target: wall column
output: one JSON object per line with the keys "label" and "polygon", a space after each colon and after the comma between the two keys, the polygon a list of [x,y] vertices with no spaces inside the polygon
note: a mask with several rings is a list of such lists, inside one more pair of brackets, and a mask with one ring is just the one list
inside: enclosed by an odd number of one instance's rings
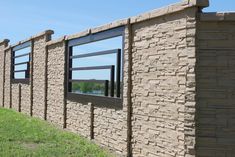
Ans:
{"label": "wall column", "polygon": [[4,108],[4,88],[5,72],[5,49],[8,45],[9,41],[8,39],[3,39],[5,40],[0,41],[0,106],[3,106]]}

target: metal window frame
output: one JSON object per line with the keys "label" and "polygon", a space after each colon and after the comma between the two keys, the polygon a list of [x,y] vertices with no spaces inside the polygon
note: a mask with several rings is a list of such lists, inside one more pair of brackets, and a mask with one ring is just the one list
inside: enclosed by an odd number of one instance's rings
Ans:
{"label": "metal window frame", "polygon": [[[114,94],[114,65],[109,65],[111,66],[100,66],[88,67],[74,68],[70,68],[69,72],[71,73],[73,71],[91,70],[101,70],[106,69],[110,70],[110,88],[111,86],[110,90],[110,94],[113,98]],[[69,79],[72,81],[69,81],[69,91],[67,91],[71,93],[72,91],[72,83],[70,82],[79,82],[74,80],[75,79]],[[89,80],[84,81],[87,82],[100,82],[100,80],[94,80],[96,81]],[[105,91],[109,90],[108,89],[108,86],[106,86],[106,82],[105,81],[109,81],[107,80],[104,81],[106,88]],[[108,93],[105,92],[105,96],[108,96]],[[78,81],[81,82],[81,81],[82,80]]]}
{"label": "metal window frame", "polygon": [[[31,41],[26,41],[28,42],[23,43],[12,48],[11,57],[11,62],[12,60],[11,67],[11,81],[12,83],[16,83],[29,84],[30,74],[30,64],[31,56],[32,52],[29,52],[19,55],[15,56],[15,52],[22,49],[29,47],[31,47],[32,46]],[[23,57],[25,56],[29,56],[29,61],[24,62],[20,62],[15,64],[15,59],[18,58]],[[25,64],[27,65],[27,69],[23,70],[15,70],[15,66],[19,65],[23,65]],[[20,72],[25,72],[25,78],[15,78],[15,73],[19,73]],[[30,50],[32,51],[32,49]]]}
{"label": "metal window frame", "polygon": [[[82,37],[74,39],[68,41],[67,46],[67,60],[66,58],[67,64],[66,82],[67,88],[66,86],[67,99],[81,103],[91,103],[97,106],[104,107],[108,107],[112,108],[121,109],[122,107],[123,98],[123,94],[119,94],[121,93],[121,88],[123,91],[123,85],[120,85],[121,79],[123,83],[123,76],[122,79],[123,73],[123,61],[121,64],[121,60],[125,61],[124,60],[124,56],[123,54],[121,59],[121,49],[123,53],[124,49],[124,34],[125,26],[120,26],[122,27],[119,27],[92,34]],[[72,74],[71,70],[72,64],[72,59],[77,58],[81,58],[93,56],[100,55],[110,54],[118,50],[111,50],[96,52],[78,55],[73,55],[72,49],[73,51],[73,46],[77,46],[95,42],[107,39],[109,39],[121,36],[119,37],[122,37],[122,48],[117,52],[115,52],[117,55],[117,67],[122,67],[120,68],[116,68],[117,72],[115,73],[117,74],[116,79],[117,84],[120,88],[116,92],[117,97],[114,97],[114,93],[109,96],[100,96],[84,94],[76,93],[72,93],[72,85],[71,87],[72,79]],[[110,73],[110,77],[114,77],[114,74],[111,74]],[[122,70],[122,74],[121,76],[121,72]],[[114,69],[114,67],[112,64],[113,68]],[[112,79],[110,81],[112,82]],[[114,80],[113,83],[114,85]],[[112,69],[111,72],[112,73]]]}

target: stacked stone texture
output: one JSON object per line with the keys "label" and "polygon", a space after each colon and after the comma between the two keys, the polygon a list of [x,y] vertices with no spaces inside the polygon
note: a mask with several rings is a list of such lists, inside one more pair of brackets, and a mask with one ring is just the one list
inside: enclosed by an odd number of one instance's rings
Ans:
{"label": "stacked stone texture", "polygon": [[20,100],[19,95],[19,88],[20,84],[12,84],[11,89],[12,87],[12,109],[16,110],[14,111],[19,111],[19,98]]}
{"label": "stacked stone texture", "polygon": [[5,76],[4,91],[4,107],[9,108],[10,108],[11,98],[10,100],[11,90],[11,82],[10,84],[11,77],[10,79],[11,75],[11,50],[10,48],[6,50],[5,53]]}
{"label": "stacked stone texture", "polygon": [[21,112],[25,113],[26,114],[30,115],[30,104],[31,106],[30,99],[30,85],[26,84],[21,84],[21,95],[20,100],[21,98],[21,105],[20,103],[21,107]]}
{"label": "stacked stone texture", "polygon": [[[128,33],[129,35],[128,29],[125,29],[124,46],[124,50],[123,54],[124,62],[123,67],[124,65],[123,78],[123,109],[115,109],[115,105],[113,108],[94,107],[94,140],[95,142],[112,150],[121,155],[126,155],[127,147],[126,139],[127,137],[127,90],[128,82],[127,84],[128,76],[128,47],[129,43],[128,38]],[[70,130],[86,137],[90,137],[90,128],[91,120],[90,122],[91,110],[91,104],[83,104],[67,100],[67,126],[68,130]],[[97,30],[92,30],[98,32],[104,30],[101,27]],[[125,19],[124,23],[128,21]]]}
{"label": "stacked stone texture", "polygon": [[196,140],[197,144],[197,155],[200,157],[232,157],[235,153],[235,136],[234,132],[235,128],[235,55],[234,51],[235,47],[234,40],[235,42],[235,18],[234,14],[226,16],[222,15],[218,15],[214,14],[201,14],[202,17],[198,27],[198,43],[199,47],[197,55],[197,122],[197,136]]}
{"label": "stacked stone texture", "polygon": [[63,118],[64,92],[64,77],[65,49],[65,44],[62,40],[62,42],[57,43],[48,46],[48,60],[47,64],[48,66],[47,76],[48,80],[47,97],[47,120],[61,127],[63,126]]}
{"label": "stacked stone texture", "polygon": [[3,95],[4,97],[3,93],[4,87],[3,88],[4,82],[4,63],[5,49],[7,45],[7,43],[4,39],[4,41],[0,41],[0,61],[1,59],[0,66],[0,106],[3,106]]}
{"label": "stacked stone texture", "polygon": [[[127,156],[127,148],[131,145],[133,157],[150,157],[154,156],[167,157],[207,157],[234,156],[235,140],[234,132],[235,110],[234,97],[235,81],[234,76],[235,56],[233,52],[235,48],[235,14],[211,14],[199,13],[199,9],[208,5],[208,1],[194,0],[184,0],[183,2],[138,16],[112,23],[57,40],[48,42],[48,37],[46,33],[30,38],[34,41],[33,86],[33,104],[30,99],[30,84],[10,84],[11,49],[0,45],[0,59],[4,61],[4,52],[6,61],[0,62],[0,98],[4,100],[5,107],[9,108],[11,100],[13,109],[18,110],[21,101],[21,112],[30,114],[30,105],[33,105],[33,114],[36,117],[43,118],[47,107],[46,117],[48,121],[61,127],[66,125],[68,130],[89,138],[92,130],[94,134],[94,141],[122,155]],[[123,61],[123,77],[122,108],[102,107],[89,103],[80,103],[66,99],[65,82],[65,65],[66,41],[114,28],[120,26],[125,26]],[[130,127],[127,121],[128,115],[132,115],[131,120],[131,142],[128,146],[129,136],[128,131]],[[19,97],[19,87],[21,87],[21,97]],[[65,110],[68,116],[64,120]],[[1,77],[5,71],[5,78]],[[132,106],[130,111],[128,105]],[[12,92],[12,99],[9,98]]]}
{"label": "stacked stone texture", "polygon": [[[119,154],[126,155],[127,147],[126,141],[127,137],[127,101],[128,79],[128,68],[129,64],[128,55],[128,49],[129,43],[128,36],[130,32],[129,31],[126,25],[125,32],[124,40],[123,63],[123,67],[124,65],[123,72],[123,95],[122,99],[123,99],[122,103],[123,107],[120,109],[111,108],[107,108],[95,107],[94,110],[94,140],[104,146],[108,147]],[[124,21],[122,22],[126,22],[128,21]]]}
{"label": "stacked stone texture", "polygon": [[116,151],[118,153],[123,155],[126,150],[126,136],[127,131],[126,127],[126,114],[127,113],[122,110],[118,110],[105,108],[101,108],[95,107],[94,114],[94,137],[95,141],[96,141],[102,145],[110,148]]}
{"label": "stacked stone texture", "polygon": [[[195,147],[196,143],[195,138],[196,126],[195,122],[196,110],[196,99],[195,101],[196,93],[195,67],[196,65],[196,49],[197,51],[196,42],[196,29],[198,21],[197,18],[199,10],[198,8],[194,8],[186,10],[186,21],[187,19],[186,26],[186,47],[182,56],[187,56],[186,79],[186,88],[184,108],[183,113],[181,109],[180,114],[184,114],[184,119],[182,128],[184,128],[184,140],[185,156],[190,157],[196,156],[195,155]],[[180,62],[184,62],[184,58],[183,60]]]}
{"label": "stacked stone texture", "polygon": [[40,117],[42,120],[44,117],[45,99],[45,63],[46,51],[45,47],[47,40],[47,36],[45,35],[43,35],[39,37],[34,39],[33,52],[33,115],[36,117]]}
{"label": "stacked stone texture", "polygon": [[91,120],[90,116],[91,116],[90,110],[91,106],[90,104],[83,104],[67,100],[67,129],[75,133],[77,133],[85,137],[89,138],[90,136],[90,128]]}
{"label": "stacked stone texture", "polygon": [[132,77],[133,83],[132,99],[133,103],[133,148],[136,156],[184,156],[184,110],[186,87],[187,52],[185,52],[186,44],[186,31],[185,27],[187,22],[186,19],[185,12],[180,12],[173,15],[168,15],[134,25],[133,30],[134,39],[133,40],[133,73]]}

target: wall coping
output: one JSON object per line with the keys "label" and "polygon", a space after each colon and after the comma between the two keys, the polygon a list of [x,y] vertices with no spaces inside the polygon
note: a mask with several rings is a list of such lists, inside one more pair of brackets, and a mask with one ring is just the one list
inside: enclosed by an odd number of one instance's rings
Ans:
{"label": "wall coping", "polygon": [[202,8],[210,6],[209,5],[209,0],[182,0],[182,1],[165,7],[159,8],[149,12],[144,13],[139,15],[124,19],[119,20],[106,24],[80,32],[76,34],[66,36],[66,40],[69,40],[85,36],[87,35],[96,33],[111,29],[117,27],[127,25],[129,19],[131,24],[132,24],[140,22],[162,16],[170,14],[181,11],[187,8],[196,7]]}
{"label": "wall coping", "polygon": [[65,41],[66,37],[67,36],[63,36],[63,37],[53,40],[47,42],[46,45],[47,46],[51,46]]}
{"label": "wall coping", "polygon": [[11,45],[11,47],[14,47],[24,43],[32,40],[33,39],[46,35],[50,35],[54,34],[54,31],[52,30],[46,30],[44,31],[39,33],[28,38],[24,40],[22,40],[18,42],[15,44]]}
{"label": "wall coping", "polygon": [[213,12],[209,13],[200,13],[200,16],[199,17],[200,21],[235,21],[235,12],[228,12],[220,13],[216,12]]}
{"label": "wall coping", "polygon": [[8,39],[2,39],[4,40],[0,40],[0,45],[6,45],[11,41]]}
{"label": "wall coping", "polygon": [[204,8],[209,6],[209,0],[183,0],[189,3],[188,4],[194,5],[200,7],[200,8]]}
{"label": "wall coping", "polygon": [[[159,8],[139,15],[124,19],[119,20],[106,24],[83,31],[76,34],[65,36],[67,37],[62,37],[64,41],[65,40],[69,40],[81,37],[100,32],[114,28],[121,26],[127,25],[129,20],[130,20],[130,24],[132,24],[148,20],[158,17],[163,16],[177,12],[181,11],[188,8],[195,7],[201,8],[208,7],[209,5],[209,0],[181,0],[181,2],[180,2],[166,6],[166,7]],[[54,34],[54,31],[52,30],[46,30],[29,38],[25,40],[20,41],[17,43],[12,45],[11,47],[14,47],[21,44],[29,41],[32,39],[39,37],[43,35],[49,35]],[[60,41],[62,39],[61,38],[53,42],[48,42],[48,45],[51,45],[56,43]]]}
{"label": "wall coping", "polygon": [[69,40],[77,38],[84,36],[86,36],[90,34],[91,30],[92,29],[89,29],[85,30],[81,32],[71,35],[68,35],[66,38],[66,40]]}
{"label": "wall coping", "polygon": [[158,17],[163,16],[177,12],[181,11],[185,9],[193,7],[197,7],[201,8],[201,9],[209,6],[209,0],[184,0],[182,1],[168,6],[153,10],[149,12],[145,13],[132,17],[131,18],[131,24],[141,22],[143,21],[152,19]]}

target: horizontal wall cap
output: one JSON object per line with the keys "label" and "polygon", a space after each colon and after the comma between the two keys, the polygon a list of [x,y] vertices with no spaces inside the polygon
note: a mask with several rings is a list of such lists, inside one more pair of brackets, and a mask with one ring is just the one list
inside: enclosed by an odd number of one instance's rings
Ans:
{"label": "horizontal wall cap", "polygon": [[200,19],[200,21],[235,21],[235,12],[230,12],[220,13],[212,12],[210,13],[201,13],[199,17]]}
{"label": "horizontal wall cap", "polygon": [[86,30],[72,35],[68,35],[66,38],[66,40],[70,40],[73,39],[78,38],[89,35],[91,30],[89,29]]}
{"label": "horizontal wall cap", "polygon": [[106,24],[93,28],[89,29],[86,30],[73,35],[70,35],[66,37],[66,40],[70,40],[73,39],[78,38],[89,35],[89,34],[93,34],[107,30],[122,26],[126,25],[128,21],[128,19],[122,19],[120,20],[119,20]]}
{"label": "horizontal wall cap", "polygon": [[191,4],[197,6],[201,8],[204,8],[209,6],[209,0],[207,0],[183,0],[187,2],[188,1],[188,4]]}
{"label": "horizontal wall cap", "polygon": [[44,31],[39,33],[30,37],[30,38],[23,40],[20,41],[15,44],[11,45],[11,47],[15,47],[16,46],[24,43],[32,40],[33,39],[46,35],[50,35],[54,34],[54,31],[52,30],[46,30]]}
{"label": "horizontal wall cap", "polygon": [[[194,7],[205,7],[209,6],[209,1],[207,0],[183,0],[183,1],[158,9],[136,16],[130,18],[130,22],[131,24],[147,20],[161,16],[162,16],[176,12],[183,10],[187,8]],[[72,35],[67,36],[65,40],[69,40],[81,37],[100,32],[111,29],[117,27],[127,25],[128,21],[128,18],[124,19],[123,19],[112,22],[104,25],[89,29],[86,30],[82,32]]]}
{"label": "horizontal wall cap", "polygon": [[128,18],[124,19],[123,19],[112,22],[107,24],[96,27],[91,29],[91,34],[97,33],[100,32],[111,29],[122,26],[126,25],[128,22]]}
{"label": "horizontal wall cap", "polygon": [[130,18],[131,20],[131,24],[141,22],[143,21],[152,19],[158,17],[163,16],[177,12],[181,11],[187,8],[196,7],[203,8],[209,6],[209,1],[207,0],[184,0],[178,3],[173,4],[162,8],[156,9],[152,11],[135,16]]}
{"label": "horizontal wall cap", "polygon": [[49,46],[59,43],[63,42],[64,40],[65,42],[66,36],[63,36],[63,37],[53,40],[47,42],[46,45]]}
{"label": "horizontal wall cap", "polygon": [[46,30],[42,32],[35,35],[31,37],[32,39],[35,38],[45,35],[50,35],[54,34],[54,31],[52,30]]}

